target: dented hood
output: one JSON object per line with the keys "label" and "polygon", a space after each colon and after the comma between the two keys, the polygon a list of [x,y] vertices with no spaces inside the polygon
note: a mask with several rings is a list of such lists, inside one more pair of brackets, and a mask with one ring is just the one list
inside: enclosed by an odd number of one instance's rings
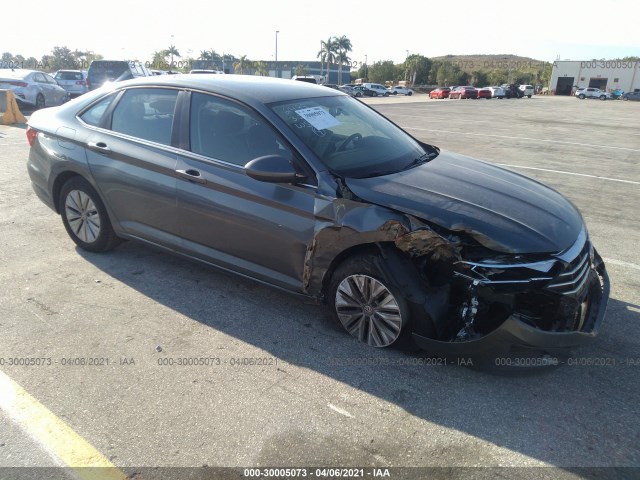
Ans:
{"label": "dented hood", "polygon": [[378,177],[344,180],[352,192],[365,201],[404,212],[453,231],[467,232],[483,245],[497,251],[512,253],[555,253],[569,248],[576,240],[583,226],[583,220],[575,206],[558,192],[538,182],[518,174],[469,157],[441,151],[440,155],[431,161],[405,171]]}

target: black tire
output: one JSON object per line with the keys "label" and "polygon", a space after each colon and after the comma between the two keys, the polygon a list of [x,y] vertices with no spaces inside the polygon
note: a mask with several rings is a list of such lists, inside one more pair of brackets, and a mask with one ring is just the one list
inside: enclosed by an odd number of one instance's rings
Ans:
{"label": "black tire", "polygon": [[603,101],[606,100],[606,96],[604,95],[602,95],[598,98]]}
{"label": "black tire", "polygon": [[532,99],[532,95],[528,95],[529,100],[531,97]]}
{"label": "black tire", "polygon": [[36,102],[35,109],[38,110],[44,108],[45,108],[46,104],[45,97],[40,93],[39,93],[36,98]]}
{"label": "black tire", "polygon": [[73,241],[84,250],[92,252],[103,252],[113,249],[120,241],[113,229],[105,207],[96,191],[84,178],[78,176],[70,179],[63,185],[59,198],[59,209],[65,229]]}
{"label": "black tire", "polygon": [[[398,289],[394,286],[388,284],[376,265],[377,255],[370,253],[349,258],[339,265],[332,276],[328,292],[328,301],[334,318],[346,331],[359,340],[371,346],[381,348],[392,346],[403,346],[411,323],[410,308]],[[377,295],[368,298],[367,293],[372,293],[377,290]],[[360,291],[358,285],[362,287]]]}
{"label": "black tire", "polygon": [[408,96],[411,96],[412,94],[411,90],[410,92],[407,93]]}
{"label": "black tire", "polygon": [[389,95],[389,92],[387,92],[383,95],[386,97],[390,96]]}
{"label": "black tire", "polygon": [[577,97],[582,100],[586,98],[584,94],[581,94]]}

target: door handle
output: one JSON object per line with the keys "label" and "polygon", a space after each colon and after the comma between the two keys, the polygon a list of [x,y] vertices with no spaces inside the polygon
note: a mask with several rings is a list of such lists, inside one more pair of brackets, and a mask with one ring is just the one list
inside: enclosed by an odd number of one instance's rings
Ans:
{"label": "door handle", "polygon": [[177,173],[182,177],[188,180],[193,182],[202,184],[206,183],[206,179],[202,177],[199,171],[194,169],[190,169],[186,170],[176,170]]}
{"label": "door handle", "polygon": [[108,147],[106,143],[102,142],[88,142],[87,146],[91,149],[102,153],[110,153],[112,150]]}

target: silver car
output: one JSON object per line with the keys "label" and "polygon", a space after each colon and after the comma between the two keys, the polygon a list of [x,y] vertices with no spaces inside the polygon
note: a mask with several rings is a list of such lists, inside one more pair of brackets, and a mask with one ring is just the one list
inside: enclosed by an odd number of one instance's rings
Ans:
{"label": "silver car", "polygon": [[80,70],[60,70],[55,73],[54,77],[60,86],[68,92],[70,97],[80,96],[88,91],[88,86],[86,81],[88,72]]}
{"label": "silver car", "polygon": [[38,109],[50,106],[55,106],[63,104],[69,97],[67,91],[59,85],[52,76],[44,72],[24,69],[4,69],[0,71],[0,89],[11,89],[14,93],[19,104],[32,108]]}

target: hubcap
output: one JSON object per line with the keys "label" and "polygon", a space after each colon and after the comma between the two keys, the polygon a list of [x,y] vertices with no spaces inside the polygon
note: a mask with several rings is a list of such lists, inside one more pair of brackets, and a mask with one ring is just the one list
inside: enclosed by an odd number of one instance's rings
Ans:
{"label": "hubcap", "polygon": [[335,302],[337,314],[343,326],[349,333],[363,342],[375,347],[385,347],[391,345],[399,337],[402,327],[402,319],[399,306],[393,294],[379,281],[366,275],[352,275],[342,280],[338,287]]}
{"label": "hubcap", "polygon": [[100,233],[100,225],[101,225],[99,213],[92,199],[85,192],[78,190],[72,190],[67,196],[65,202],[65,212],[69,225],[76,236],[85,243],[92,243],[97,239]]}

